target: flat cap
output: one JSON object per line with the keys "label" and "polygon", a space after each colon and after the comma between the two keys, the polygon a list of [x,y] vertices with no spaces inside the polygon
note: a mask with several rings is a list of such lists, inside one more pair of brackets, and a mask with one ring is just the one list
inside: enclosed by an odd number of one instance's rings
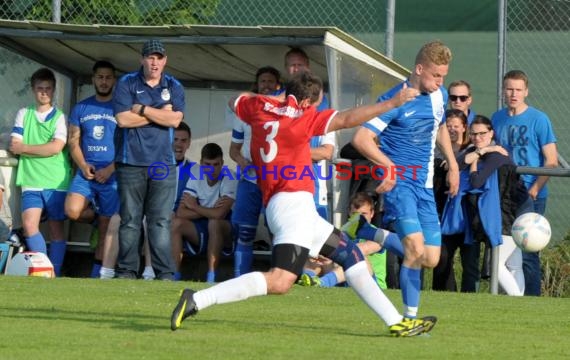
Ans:
{"label": "flat cap", "polygon": [[165,48],[163,44],[160,40],[150,40],[146,42],[145,42],[142,48],[142,52],[141,52],[143,57],[146,57],[152,54],[160,54],[161,56],[165,56],[166,52]]}

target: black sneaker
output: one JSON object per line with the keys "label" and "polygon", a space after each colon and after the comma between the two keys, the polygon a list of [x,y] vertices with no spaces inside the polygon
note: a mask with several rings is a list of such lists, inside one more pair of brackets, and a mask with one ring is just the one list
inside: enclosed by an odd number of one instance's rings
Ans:
{"label": "black sneaker", "polygon": [[179,301],[172,313],[171,318],[171,330],[174,331],[178,329],[181,325],[182,321],[184,321],[187,317],[195,315],[199,311],[196,307],[196,303],[194,302],[193,295],[195,291],[187,288],[182,291],[180,297]]}

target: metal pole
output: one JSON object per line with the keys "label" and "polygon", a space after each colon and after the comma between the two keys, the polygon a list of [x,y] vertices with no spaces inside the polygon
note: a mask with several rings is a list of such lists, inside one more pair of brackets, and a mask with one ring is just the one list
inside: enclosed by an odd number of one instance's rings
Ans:
{"label": "metal pole", "polygon": [[[503,106],[502,97],[502,79],[505,73],[506,43],[506,14],[507,0],[499,0],[498,5],[498,43],[497,84],[497,108],[499,109]],[[492,248],[491,253],[491,267],[490,290],[490,294],[498,294],[498,285],[499,247],[497,246]]]}
{"label": "metal pole", "polygon": [[57,23],[61,23],[61,0],[52,0],[52,22]]}
{"label": "metal pole", "polygon": [[385,43],[385,54],[389,59],[393,59],[394,36],[395,20],[395,0],[387,0],[386,11],[386,20]]}
{"label": "metal pole", "polygon": [[503,105],[502,96],[502,79],[505,73],[506,67],[506,52],[507,12],[507,0],[499,0],[498,5],[498,56],[497,71],[498,76],[497,79],[497,109],[501,109]]}
{"label": "metal pole", "polygon": [[498,274],[499,260],[499,256],[500,246],[496,246],[491,248],[491,266],[490,289],[490,293],[496,295],[498,294]]}

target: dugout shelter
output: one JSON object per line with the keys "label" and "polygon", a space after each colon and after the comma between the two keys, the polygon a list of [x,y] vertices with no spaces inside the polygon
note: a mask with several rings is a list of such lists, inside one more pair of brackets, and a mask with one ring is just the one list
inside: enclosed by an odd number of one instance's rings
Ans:
{"label": "dugout shelter", "polygon": [[[284,55],[291,47],[300,47],[309,54],[312,71],[323,79],[332,107],[340,109],[374,102],[378,95],[408,76],[409,71],[335,27],[276,27],[272,26],[236,27],[193,25],[133,26],[55,24],[46,22],[0,20],[0,78],[3,84],[0,100],[2,134],[0,152],[0,164],[7,182],[6,195],[14,217],[14,226],[20,226],[19,192],[14,185],[16,159],[6,151],[15,114],[18,109],[30,103],[32,96],[27,85],[32,72],[43,65],[57,72],[56,105],[68,114],[75,103],[93,94],[91,79],[91,68],[96,60],[109,60],[116,66],[119,75],[138,69],[142,43],[151,38],[163,40],[168,58],[166,71],[181,81],[186,90],[185,121],[192,127],[192,145],[186,157],[198,161],[201,147],[208,142],[217,142],[224,149],[226,164],[232,165],[228,153],[231,136],[232,116],[227,108],[227,101],[239,91],[251,89],[257,69],[270,64],[284,73]],[[349,185],[337,181],[329,187],[334,224],[340,225],[346,208],[344,195]],[[70,223],[68,227],[68,243],[71,248],[88,248],[89,230],[86,225]],[[352,130],[343,130],[336,135],[339,148],[350,140]]]}

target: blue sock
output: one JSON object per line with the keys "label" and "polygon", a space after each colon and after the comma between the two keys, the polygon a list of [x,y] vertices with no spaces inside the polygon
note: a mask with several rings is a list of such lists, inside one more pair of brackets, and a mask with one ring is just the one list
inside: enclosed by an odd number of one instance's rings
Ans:
{"label": "blue sock", "polygon": [[93,264],[93,265],[90,277],[93,278],[99,278],[100,276],[100,270],[102,266],[102,262],[99,260],[95,260]]}
{"label": "blue sock", "polygon": [[215,281],[215,271],[208,271],[207,274],[206,282],[210,283],[214,283]]}
{"label": "blue sock", "polygon": [[253,259],[253,244],[256,234],[257,228],[257,224],[248,225],[244,224],[237,224],[237,243],[234,255],[234,277],[238,277],[251,271]]}
{"label": "blue sock", "polygon": [[356,235],[357,235],[357,238],[367,240],[373,240],[378,229],[372,226],[368,223],[366,221],[358,231]]}
{"label": "blue sock", "polygon": [[404,256],[404,249],[401,241],[398,235],[394,233],[390,232],[388,236],[386,238],[384,242],[383,249],[386,249],[391,252],[397,255],[398,257],[403,258]]}
{"label": "blue sock", "polygon": [[62,240],[52,240],[50,243],[49,254],[48,256],[54,267],[54,271],[57,278],[61,275],[61,268],[63,264],[64,259],[66,250],[66,241]]}
{"label": "blue sock", "polygon": [[400,271],[400,283],[403,301],[406,308],[403,315],[408,318],[415,318],[417,315],[418,306],[419,306],[421,282],[421,269],[413,269],[402,265]]}
{"label": "blue sock", "polygon": [[234,277],[238,277],[243,274],[250,272],[253,260],[253,244],[251,243],[246,244],[238,241],[234,255]]}
{"label": "blue sock", "polygon": [[182,276],[181,272],[177,271],[174,274],[174,281],[180,281],[182,280]]}
{"label": "blue sock", "polygon": [[47,255],[47,251],[46,244],[45,240],[41,232],[39,232],[27,238],[26,239],[26,243],[28,250],[36,252],[40,252]]}
{"label": "blue sock", "polygon": [[335,273],[333,272],[329,272],[320,278],[320,287],[333,287],[337,285],[338,281],[338,280]]}
{"label": "blue sock", "polygon": [[303,269],[303,274],[307,274],[308,276],[312,277],[317,275],[315,271],[308,269]]}

